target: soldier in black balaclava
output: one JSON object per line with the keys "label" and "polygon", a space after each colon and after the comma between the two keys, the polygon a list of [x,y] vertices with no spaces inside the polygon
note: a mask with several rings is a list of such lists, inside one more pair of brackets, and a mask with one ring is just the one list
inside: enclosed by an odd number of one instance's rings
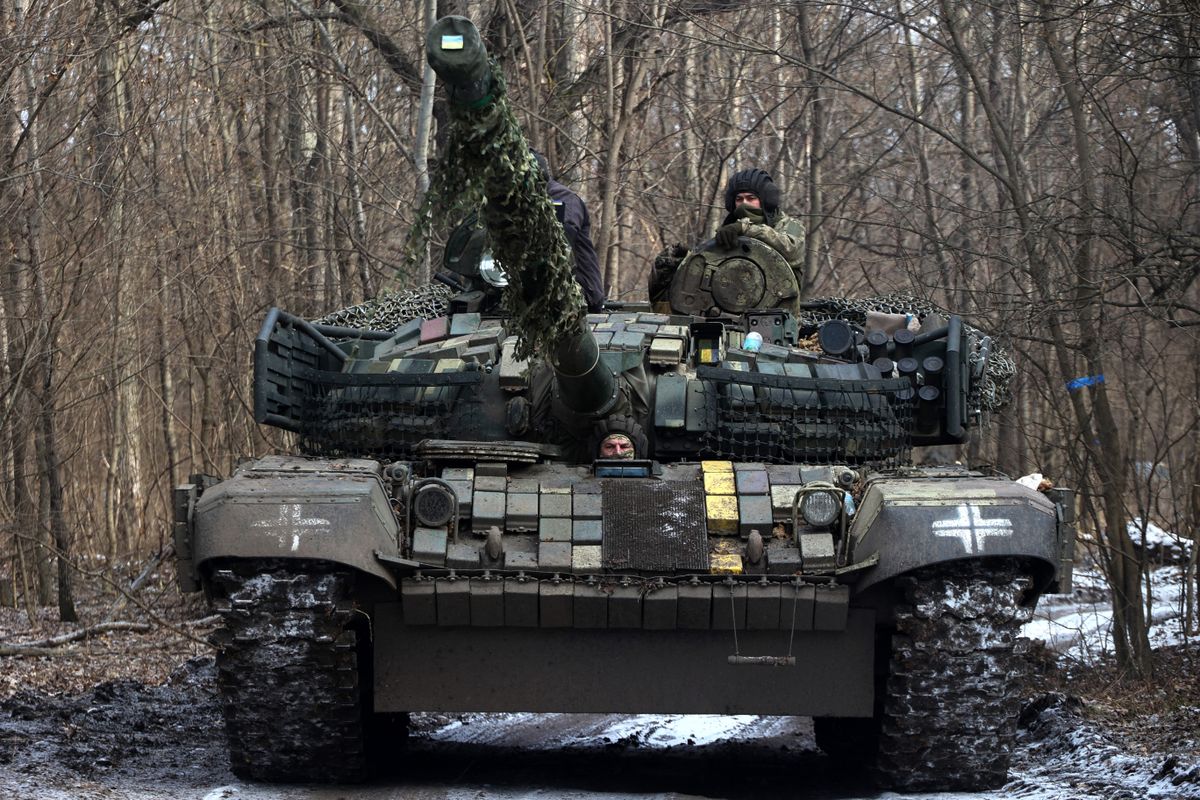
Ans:
{"label": "soldier in black balaclava", "polygon": [[727,184],[724,195],[724,204],[728,214],[715,236],[716,245],[727,250],[735,247],[739,236],[748,236],[759,240],[776,250],[788,261],[796,275],[798,285],[802,285],[804,245],[804,230],[799,221],[789,217],[779,209],[780,192],[770,175],[762,169],[747,169],[735,173]]}
{"label": "soldier in black balaclava", "polygon": [[606,297],[597,257],[590,235],[590,221],[586,206],[579,196],[552,176],[545,156],[535,150],[531,151],[547,183],[547,189],[574,255],[574,276],[581,289],[590,312],[602,311]]}

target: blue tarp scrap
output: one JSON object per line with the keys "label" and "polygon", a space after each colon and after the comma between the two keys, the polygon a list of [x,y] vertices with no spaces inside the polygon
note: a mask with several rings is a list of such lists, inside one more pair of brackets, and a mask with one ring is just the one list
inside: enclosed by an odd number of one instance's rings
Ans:
{"label": "blue tarp scrap", "polygon": [[1086,387],[1105,383],[1105,377],[1102,373],[1098,375],[1082,377],[1071,380],[1066,383],[1066,388],[1070,393]]}

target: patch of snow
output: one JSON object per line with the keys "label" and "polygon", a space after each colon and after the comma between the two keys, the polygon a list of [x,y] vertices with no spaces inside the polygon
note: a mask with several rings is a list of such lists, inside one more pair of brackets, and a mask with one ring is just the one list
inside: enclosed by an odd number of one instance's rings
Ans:
{"label": "patch of snow", "polygon": [[[1048,648],[1069,659],[1090,664],[1100,657],[1111,655],[1113,651],[1111,593],[1102,574],[1094,568],[1077,567],[1074,574],[1074,593],[1070,596],[1045,596],[1039,604],[1032,620],[1023,627],[1023,635],[1044,642]],[[1153,647],[1183,644],[1185,640],[1182,625],[1184,574],[1183,567],[1172,565],[1153,569],[1150,575],[1150,639]]]}
{"label": "patch of snow", "polygon": [[[1082,797],[1123,799],[1160,798],[1174,800],[1194,800],[1200,797],[1200,765],[1173,757],[1132,755],[1122,750],[1119,744],[1109,741],[1101,730],[1079,718],[1061,705],[1044,708],[1030,727],[1021,733],[1009,782],[1003,789],[1004,796],[1036,800],[1055,800]],[[1059,793],[1069,787],[1070,794]]]}
{"label": "patch of snow", "polygon": [[1144,548],[1147,559],[1154,563],[1181,563],[1187,560],[1193,544],[1189,537],[1165,530],[1152,522],[1147,522],[1144,537],[1142,529],[1143,519],[1135,517],[1127,523],[1127,531],[1135,546]]}
{"label": "patch of snow", "polygon": [[242,796],[237,786],[223,786],[214,789],[205,794],[202,800],[234,800]]}
{"label": "patch of snow", "polygon": [[[1160,545],[1181,543],[1182,538],[1173,533],[1169,533],[1154,523],[1150,521],[1147,525],[1145,537],[1147,543]],[[1128,535],[1136,542],[1140,542],[1142,537],[1141,526],[1143,521],[1139,518],[1133,518],[1127,525]]]}
{"label": "patch of snow", "polygon": [[670,747],[682,745],[704,745],[739,737],[747,730],[754,730],[761,718],[754,715],[634,715],[620,720],[614,725],[598,734],[598,738],[613,741],[633,739],[641,743],[655,747]]}
{"label": "patch of snow", "polygon": [[494,713],[492,714],[464,714],[428,734],[431,739],[463,743],[492,744],[504,742],[512,729],[531,726],[546,715],[530,713]]}

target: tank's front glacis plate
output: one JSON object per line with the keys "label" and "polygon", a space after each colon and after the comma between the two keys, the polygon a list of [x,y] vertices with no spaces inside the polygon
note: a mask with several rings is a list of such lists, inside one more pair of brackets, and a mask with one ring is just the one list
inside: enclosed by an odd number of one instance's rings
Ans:
{"label": "tank's front glacis plate", "polygon": [[[500,462],[442,469],[438,478],[456,494],[459,514],[454,524],[435,528],[414,524],[408,557],[424,566],[420,574],[403,579],[401,593],[405,622],[418,625],[683,629],[836,630],[845,627],[849,592],[828,579],[837,565],[833,531],[802,528],[800,537],[793,533],[794,502],[806,482],[830,480],[849,469],[709,461],[661,466],[661,474],[648,478],[595,478],[587,468],[547,465],[508,467]],[[485,546],[489,532],[499,539],[499,551]]]}

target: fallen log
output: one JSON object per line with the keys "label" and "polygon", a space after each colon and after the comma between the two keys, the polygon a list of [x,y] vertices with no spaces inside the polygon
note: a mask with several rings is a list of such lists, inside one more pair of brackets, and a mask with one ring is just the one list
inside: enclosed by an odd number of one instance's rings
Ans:
{"label": "fallen log", "polygon": [[84,640],[115,631],[124,631],[142,633],[149,632],[153,626],[148,623],[121,621],[101,623],[75,631],[57,636],[35,641],[10,644],[0,642],[0,656],[42,656],[55,654],[57,648],[65,644]]}

